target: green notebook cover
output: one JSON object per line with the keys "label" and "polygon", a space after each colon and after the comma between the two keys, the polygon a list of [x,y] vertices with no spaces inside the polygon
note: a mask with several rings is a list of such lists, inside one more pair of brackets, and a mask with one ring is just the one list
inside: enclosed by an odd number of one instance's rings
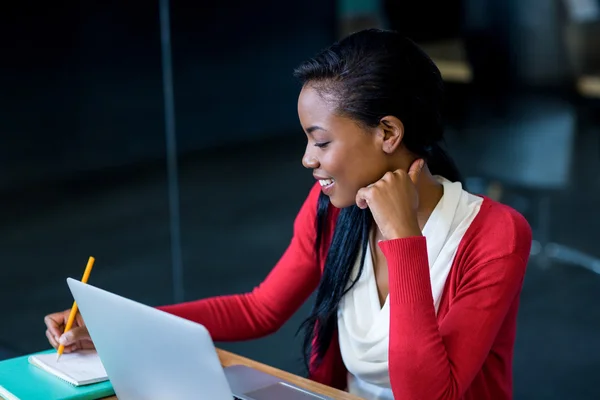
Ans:
{"label": "green notebook cover", "polygon": [[[106,381],[89,385],[76,387],[35,366],[31,365],[28,361],[29,355],[0,361],[0,399],[4,396],[11,400],[15,399],[24,400],[93,400],[114,395],[114,391],[110,381]],[[7,396],[2,392],[7,392],[14,397]],[[50,350],[46,352],[52,352],[56,350]]]}

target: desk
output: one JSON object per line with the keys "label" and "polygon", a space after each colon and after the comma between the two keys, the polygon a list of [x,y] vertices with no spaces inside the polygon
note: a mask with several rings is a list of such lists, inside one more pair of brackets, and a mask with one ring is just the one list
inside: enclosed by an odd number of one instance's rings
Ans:
{"label": "desk", "polygon": [[[251,367],[263,372],[273,375],[296,385],[301,388],[323,395],[328,396],[337,400],[361,400],[360,398],[349,394],[349,393],[338,390],[298,376],[258,362],[229,352],[222,350],[216,349],[223,367],[227,367],[233,365],[243,365]],[[118,400],[115,395],[104,400]]]}

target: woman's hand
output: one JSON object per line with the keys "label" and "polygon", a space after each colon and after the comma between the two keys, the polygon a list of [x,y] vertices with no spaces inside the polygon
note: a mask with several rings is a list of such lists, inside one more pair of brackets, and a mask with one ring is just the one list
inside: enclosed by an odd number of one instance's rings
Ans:
{"label": "woman's hand", "polygon": [[411,165],[408,172],[399,169],[393,172],[388,172],[378,181],[358,191],[356,198],[356,204],[362,209],[369,208],[377,225],[385,240],[422,235],[417,218],[417,212],[419,201],[416,185],[425,161],[417,158]]}
{"label": "woman's hand", "polygon": [[69,331],[63,334],[71,310],[69,309],[63,311],[47,315],[44,319],[47,328],[46,332],[46,336],[49,342],[54,348],[58,348],[60,344],[64,344],[64,354],[83,349],[94,349],[94,345],[90,337],[82,317],[80,313],[77,314],[72,327]]}

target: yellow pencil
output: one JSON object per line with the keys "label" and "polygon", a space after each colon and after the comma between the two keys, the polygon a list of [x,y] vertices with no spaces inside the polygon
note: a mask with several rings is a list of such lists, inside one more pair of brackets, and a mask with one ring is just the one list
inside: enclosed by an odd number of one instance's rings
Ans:
{"label": "yellow pencil", "polygon": [[[74,300],[72,307],[67,323],[64,330],[63,334],[70,330],[73,324],[75,318],[78,311],[78,306]],[[90,256],[85,270],[82,278],[80,282],[87,283],[89,277],[95,260],[94,257]],[[63,353],[64,349],[64,345],[60,344],[58,348],[57,353],[57,361]]]}

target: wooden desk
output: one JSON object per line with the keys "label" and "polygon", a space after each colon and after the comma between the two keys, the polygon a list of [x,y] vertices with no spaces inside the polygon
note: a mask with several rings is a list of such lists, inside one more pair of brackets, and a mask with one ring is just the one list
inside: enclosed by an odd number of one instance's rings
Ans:
{"label": "wooden desk", "polygon": [[[222,350],[216,349],[223,367],[234,365],[243,365],[251,367],[263,372],[273,375],[296,385],[301,388],[306,389],[312,392],[330,397],[337,400],[361,400],[361,399],[346,392],[335,389],[287,372],[278,369],[258,362],[229,352]],[[118,400],[115,395],[104,400]]]}

